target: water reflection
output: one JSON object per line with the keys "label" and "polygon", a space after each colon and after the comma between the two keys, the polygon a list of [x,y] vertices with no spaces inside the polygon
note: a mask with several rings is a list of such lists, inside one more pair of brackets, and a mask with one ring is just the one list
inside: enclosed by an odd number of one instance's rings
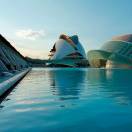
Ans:
{"label": "water reflection", "polygon": [[68,70],[64,69],[60,69],[62,70],[52,70],[48,72],[50,80],[50,84],[52,91],[53,94],[58,95],[60,100],[74,99],[78,99],[79,97],[79,95],[82,89],[81,85],[85,80],[85,71],[81,69],[70,69],[72,70],[66,69]]}
{"label": "water reflection", "polygon": [[132,72],[131,70],[125,70],[115,69],[111,70],[105,69],[90,69],[92,70],[88,70],[87,75],[87,79],[88,83],[92,84],[94,86],[95,84],[96,88],[98,88],[100,89],[100,93],[104,93],[108,98],[108,96],[113,98],[116,99],[117,102],[123,104],[127,104],[132,103]]}
{"label": "water reflection", "polygon": [[0,106],[0,118],[1,116],[0,125],[0,131],[14,131],[12,130],[21,131],[46,131],[50,132],[67,131],[81,131],[84,129],[87,131],[100,131],[100,132],[109,130],[110,131],[125,131],[125,128],[131,128],[132,120],[132,94],[131,96],[132,91],[131,87],[132,77],[131,78],[132,72],[131,70],[117,70],[95,69],[90,68],[88,69],[58,69],[43,68],[39,69],[33,69],[19,84],[16,88],[14,93],[10,94]]}

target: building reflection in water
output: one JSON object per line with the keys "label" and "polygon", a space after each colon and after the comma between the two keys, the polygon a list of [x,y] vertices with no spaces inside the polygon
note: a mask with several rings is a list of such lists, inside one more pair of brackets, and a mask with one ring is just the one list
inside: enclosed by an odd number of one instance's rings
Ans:
{"label": "building reflection in water", "polygon": [[79,95],[83,88],[81,85],[81,83],[82,85],[85,79],[85,73],[87,72],[81,69],[63,69],[59,70],[55,69],[57,70],[52,70],[48,72],[50,80],[50,84],[52,89],[53,94],[58,95],[60,100],[77,99],[79,98]]}
{"label": "building reflection in water", "polygon": [[97,88],[99,89],[99,93],[104,93],[104,96],[106,97],[114,98],[117,103],[123,104],[127,104],[132,103],[132,74],[132,70],[110,69],[90,69],[92,70],[88,70],[87,75],[87,80],[90,84],[98,86]]}

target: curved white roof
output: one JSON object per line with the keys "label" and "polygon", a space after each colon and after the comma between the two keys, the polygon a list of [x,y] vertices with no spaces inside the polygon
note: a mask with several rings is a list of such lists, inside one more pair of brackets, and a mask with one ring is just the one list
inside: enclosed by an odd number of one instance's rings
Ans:
{"label": "curved white roof", "polygon": [[71,57],[78,58],[78,57],[82,58],[86,58],[86,55],[84,49],[81,44],[78,40],[78,37],[76,35],[71,37],[69,37],[65,35],[64,34],[63,38],[60,37],[58,41],[56,41],[55,45],[54,45],[52,50],[50,52],[50,59],[61,59],[69,57],[69,58]]}

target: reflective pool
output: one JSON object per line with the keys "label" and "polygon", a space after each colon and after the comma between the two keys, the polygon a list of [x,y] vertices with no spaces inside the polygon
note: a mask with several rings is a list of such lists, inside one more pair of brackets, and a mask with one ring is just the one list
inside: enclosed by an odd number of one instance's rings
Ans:
{"label": "reflective pool", "polygon": [[111,70],[101,69],[96,69],[76,68],[78,69],[70,68],[57,68],[53,69],[49,68],[34,68],[15,88],[4,100],[0,105],[0,132],[30,131],[61,132],[81,132],[85,131],[94,132],[132,132],[132,70],[123,70],[115,69]]}

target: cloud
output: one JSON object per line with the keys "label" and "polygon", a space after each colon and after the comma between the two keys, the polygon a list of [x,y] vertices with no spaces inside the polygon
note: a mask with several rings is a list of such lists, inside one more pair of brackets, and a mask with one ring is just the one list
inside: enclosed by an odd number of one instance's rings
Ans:
{"label": "cloud", "polygon": [[48,56],[49,52],[48,51],[40,50],[42,49],[38,50],[37,50],[29,48],[16,47],[17,50],[24,56],[25,56],[37,59],[48,59]]}
{"label": "cloud", "polygon": [[16,32],[16,36],[20,37],[21,38],[32,40],[35,40],[41,37],[45,37],[46,35],[46,33],[42,30],[37,30],[28,29],[24,30],[19,30]]}

